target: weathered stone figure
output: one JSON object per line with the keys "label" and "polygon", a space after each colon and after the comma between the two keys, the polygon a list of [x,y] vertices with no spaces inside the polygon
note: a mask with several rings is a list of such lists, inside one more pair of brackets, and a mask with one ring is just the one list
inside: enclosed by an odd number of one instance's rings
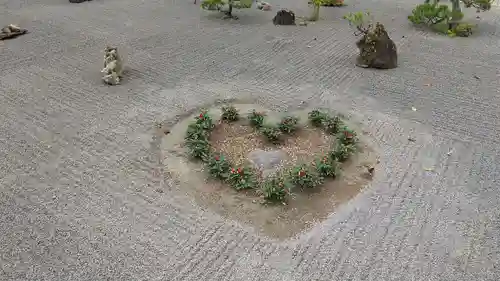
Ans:
{"label": "weathered stone figure", "polygon": [[357,59],[357,65],[361,67],[369,68],[388,69],[397,68],[397,49],[395,44],[386,31],[384,26],[378,22],[374,29],[367,31],[357,43],[360,53]]}
{"label": "weathered stone figure", "polygon": [[276,15],[273,19],[273,23],[276,25],[295,25],[295,15],[292,11],[284,9],[283,9],[279,11],[278,11]]}
{"label": "weathered stone figure", "polygon": [[1,29],[0,38],[0,40],[9,39],[14,38],[20,35],[27,33],[27,29],[23,29],[15,25],[11,24],[9,24]]}
{"label": "weathered stone figure", "polygon": [[104,82],[110,85],[115,85],[119,84],[122,76],[123,68],[123,61],[119,55],[116,47],[109,47],[109,46],[105,48],[104,61],[104,67],[101,71],[104,75],[102,78]]}

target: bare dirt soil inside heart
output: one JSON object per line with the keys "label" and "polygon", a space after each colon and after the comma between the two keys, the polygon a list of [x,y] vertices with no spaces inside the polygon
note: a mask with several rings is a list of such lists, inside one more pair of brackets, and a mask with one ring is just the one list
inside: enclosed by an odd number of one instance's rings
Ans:
{"label": "bare dirt soil inside heart", "polygon": [[231,162],[237,165],[244,165],[248,160],[248,154],[253,151],[259,150],[270,151],[279,150],[283,152],[286,156],[282,164],[284,168],[289,168],[293,165],[299,163],[304,162],[308,163],[314,160],[315,156],[320,155],[328,151],[335,136],[328,135],[318,128],[303,127],[291,136],[284,138],[283,144],[273,145],[269,144],[263,137],[261,133],[243,122],[237,122],[235,123],[222,123],[215,128],[210,139],[213,149],[228,157]]}
{"label": "bare dirt soil inside heart", "polygon": [[[259,232],[273,238],[282,239],[290,238],[324,220],[340,206],[357,195],[372,180],[366,168],[375,166],[377,159],[373,144],[361,133],[361,129],[348,125],[359,132],[359,149],[350,159],[341,164],[342,174],[334,180],[328,180],[323,184],[315,188],[296,192],[286,204],[266,204],[255,190],[237,191],[220,181],[209,179],[201,164],[193,162],[186,158],[182,140],[189,122],[193,121],[193,115],[173,127],[163,143],[163,158],[167,171],[178,180],[181,190],[194,198],[200,207],[213,211],[226,218],[251,226]],[[210,140],[213,150],[222,153],[234,164],[239,165],[248,164],[248,154],[255,150],[283,152],[282,170],[302,162],[310,162],[328,150],[335,137],[327,134],[323,130],[307,125],[307,110],[300,110],[289,114],[300,118],[300,129],[295,134],[286,137],[281,144],[275,145],[268,143],[260,133],[243,121],[232,123],[219,123],[211,134]],[[253,109],[265,112],[270,120],[279,120],[282,114],[273,112],[254,104],[248,105],[235,105],[243,117]],[[220,108],[211,108],[208,112],[217,122],[220,118]]]}

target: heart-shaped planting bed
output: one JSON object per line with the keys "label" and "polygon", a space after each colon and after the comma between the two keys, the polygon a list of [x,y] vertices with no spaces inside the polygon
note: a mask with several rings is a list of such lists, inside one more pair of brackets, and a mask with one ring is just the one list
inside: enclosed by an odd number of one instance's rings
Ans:
{"label": "heart-shaped planting bed", "polygon": [[255,105],[238,104],[205,110],[178,123],[170,132],[163,143],[164,159],[168,172],[178,180],[182,190],[193,196],[199,204],[215,211],[225,217],[252,225],[259,231],[276,238],[287,238],[309,227],[314,223],[327,217],[340,204],[354,197],[369,181],[374,172],[376,157],[366,140],[347,125],[347,121],[338,116],[333,116],[319,110],[300,110],[288,115],[282,115]]}

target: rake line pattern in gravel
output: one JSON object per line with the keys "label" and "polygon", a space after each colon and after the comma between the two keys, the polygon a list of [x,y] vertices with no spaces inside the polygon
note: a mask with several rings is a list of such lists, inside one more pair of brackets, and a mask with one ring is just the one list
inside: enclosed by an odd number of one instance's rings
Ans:
{"label": "rake line pattern in gravel", "polygon": [[[495,208],[499,201],[494,189],[499,152],[488,145],[494,138],[497,81],[493,71],[498,52],[488,44],[495,39],[479,38],[483,46],[465,50],[459,43],[451,46],[440,38],[407,28],[405,12],[412,3],[381,1],[361,4],[355,1],[345,9],[322,9],[325,20],[304,29],[271,26],[271,14],[251,10],[241,16],[241,24],[224,23],[200,13],[191,3],[155,1],[93,1],[77,6],[54,1],[20,4],[16,0],[0,5],[7,8],[6,21],[16,16],[34,33],[6,43],[2,46],[0,75],[1,134],[6,143],[0,146],[2,186],[0,209],[5,216],[0,222],[1,236],[2,268],[7,280],[140,280],[370,280],[379,279],[426,280],[497,280],[499,228]],[[353,109],[359,111],[381,147],[382,165],[372,187],[322,224],[294,240],[281,243],[258,237],[246,227],[235,224],[196,207],[161,170],[158,137],[153,138],[153,121],[171,120],[177,115],[220,97],[254,98],[271,107],[291,107],[304,100],[307,104]],[[361,8],[372,9],[376,16],[395,15],[387,24],[400,50],[401,68],[383,73],[357,69],[352,64],[355,55],[354,36],[338,15]],[[105,44],[124,44],[131,76],[121,87],[102,86],[99,74]],[[464,85],[454,82],[471,77],[466,67],[471,64],[480,66],[481,83]],[[431,91],[420,91],[416,81],[432,77],[437,87]],[[418,111],[410,115],[404,110],[418,101]],[[407,136],[419,132],[417,143],[408,143]],[[305,10],[301,4],[277,1],[276,6],[300,6]],[[449,122],[450,115],[454,119],[467,118],[465,125]],[[464,135],[473,135],[483,143],[477,145],[474,138],[463,140]],[[440,112],[434,103],[450,105]],[[424,171],[425,164],[434,167],[434,172]],[[111,19],[127,18],[124,25]],[[486,17],[491,24],[497,21],[491,15]],[[165,193],[156,193],[158,182]],[[431,136],[429,124],[438,129]],[[424,73],[433,66],[437,73]],[[430,118],[422,118],[432,108]],[[415,119],[420,125],[403,119]],[[450,51],[460,55],[450,58]]]}

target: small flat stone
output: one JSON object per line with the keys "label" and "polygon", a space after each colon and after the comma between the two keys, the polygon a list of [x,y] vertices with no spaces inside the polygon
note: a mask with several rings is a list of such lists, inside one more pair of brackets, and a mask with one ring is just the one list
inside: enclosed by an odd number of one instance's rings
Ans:
{"label": "small flat stone", "polygon": [[279,150],[266,151],[259,149],[253,151],[248,154],[248,158],[254,167],[254,168],[258,169],[262,171],[275,170],[279,168],[282,162],[286,157],[285,153]]}

